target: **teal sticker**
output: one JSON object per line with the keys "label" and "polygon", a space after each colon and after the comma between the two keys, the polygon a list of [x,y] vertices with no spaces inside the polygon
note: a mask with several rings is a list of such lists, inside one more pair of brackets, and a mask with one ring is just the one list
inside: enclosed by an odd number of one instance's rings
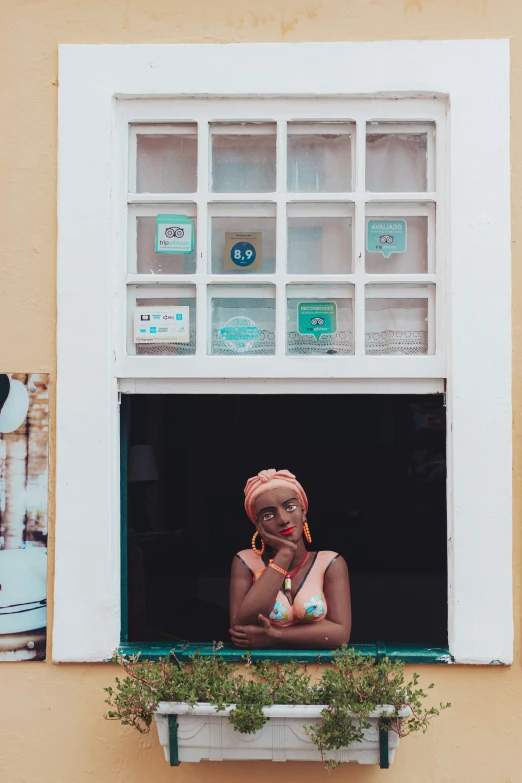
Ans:
{"label": "teal sticker", "polygon": [[159,214],[156,218],[155,251],[161,253],[174,253],[187,254],[193,252],[195,238],[194,223],[192,219],[182,215],[175,215]]}
{"label": "teal sticker", "polygon": [[243,353],[249,350],[254,342],[258,340],[262,332],[251,319],[241,316],[236,316],[231,319],[219,330],[222,338],[229,348],[238,353]]}
{"label": "teal sticker", "polygon": [[298,304],[297,320],[298,322],[298,333],[304,335],[313,335],[318,341],[322,335],[336,334],[337,330],[337,307],[335,302],[328,302],[304,302]]}
{"label": "teal sticker", "polygon": [[405,252],[407,245],[407,222],[404,220],[371,220],[368,222],[367,237],[367,251],[373,253],[382,253],[385,258],[389,258],[392,253],[400,253]]}

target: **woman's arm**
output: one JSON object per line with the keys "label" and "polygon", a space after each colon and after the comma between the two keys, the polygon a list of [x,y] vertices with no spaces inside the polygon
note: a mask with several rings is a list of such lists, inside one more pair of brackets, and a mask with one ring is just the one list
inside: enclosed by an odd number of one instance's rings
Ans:
{"label": "woman's arm", "polygon": [[[230,624],[257,624],[259,614],[268,617],[274,605],[277,594],[283,583],[284,575],[272,567],[267,567],[253,585],[252,576],[238,557],[235,557],[232,565],[230,589]],[[264,525],[260,523],[258,530],[263,540],[270,549],[275,552],[272,562],[287,573],[297,548],[297,543],[283,539],[282,537],[269,532]]]}
{"label": "woman's arm", "polygon": [[238,647],[246,648],[267,647],[326,649],[337,648],[349,641],[351,629],[351,608],[348,570],[344,558],[338,557],[325,574],[323,589],[327,603],[327,619],[317,622],[278,628],[271,626],[266,615],[259,613],[255,623],[242,624],[231,631],[232,642]]}
{"label": "woman's arm", "polygon": [[[271,612],[285,576],[273,568],[267,567],[254,584],[252,584],[252,576],[249,570],[236,555],[232,564],[230,590],[230,622],[231,626],[238,624],[248,625],[257,623],[258,615],[261,614],[268,617]],[[293,556],[292,549],[285,549],[276,553],[273,562],[281,568],[287,571]]]}
{"label": "woman's arm", "polygon": [[346,630],[346,626],[327,620],[326,620],[307,625],[299,625],[274,629],[279,632],[279,637],[275,641],[274,647],[305,649],[334,649],[349,641],[349,631]]}
{"label": "woman's arm", "polygon": [[264,572],[260,578],[253,585],[253,578],[251,572],[236,555],[232,563],[230,589],[230,626],[239,623],[247,625],[256,623],[259,613],[269,615],[272,609],[280,584],[278,578],[278,572],[273,569],[268,569],[270,573]]}

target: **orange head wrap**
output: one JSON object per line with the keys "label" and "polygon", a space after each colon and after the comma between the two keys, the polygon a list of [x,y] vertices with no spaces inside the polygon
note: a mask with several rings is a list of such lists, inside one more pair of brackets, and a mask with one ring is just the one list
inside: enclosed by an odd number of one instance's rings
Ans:
{"label": "orange head wrap", "polygon": [[254,507],[254,501],[260,495],[266,492],[277,488],[284,487],[291,489],[297,499],[303,508],[305,513],[308,511],[308,502],[307,497],[302,487],[293,474],[286,470],[282,470],[268,469],[261,472],[248,480],[244,490],[245,496],[245,509],[248,516],[253,523],[256,518]]}

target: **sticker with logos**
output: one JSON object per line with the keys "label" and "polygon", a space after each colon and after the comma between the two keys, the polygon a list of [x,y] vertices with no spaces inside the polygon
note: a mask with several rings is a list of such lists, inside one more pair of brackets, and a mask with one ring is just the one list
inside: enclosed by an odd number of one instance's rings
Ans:
{"label": "sticker with logos", "polygon": [[186,343],[190,342],[189,317],[189,306],[162,306],[157,309],[149,307],[137,306],[134,311],[134,343],[139,344],[159,343],[163,344]]}

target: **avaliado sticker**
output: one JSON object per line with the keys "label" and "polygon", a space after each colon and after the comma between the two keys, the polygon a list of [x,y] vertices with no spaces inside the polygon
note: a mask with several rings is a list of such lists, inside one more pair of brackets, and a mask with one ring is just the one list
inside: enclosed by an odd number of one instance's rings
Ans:
{"label": "avaliado sticker", "polygon": [[222,338],[227,346],[237,353],[246,353],[260,337],[262,332],[251,319],[243,316],[237,316],[232,318],[219,330]]}
{"label": "avaliado sticker", "polygon": [[373,253],[381,253],[386,259],[393,253],[400,253],[405,252],[407,245],[407,222],[404,220],[380,220],[369,220],[367,231],[367,251]]}

